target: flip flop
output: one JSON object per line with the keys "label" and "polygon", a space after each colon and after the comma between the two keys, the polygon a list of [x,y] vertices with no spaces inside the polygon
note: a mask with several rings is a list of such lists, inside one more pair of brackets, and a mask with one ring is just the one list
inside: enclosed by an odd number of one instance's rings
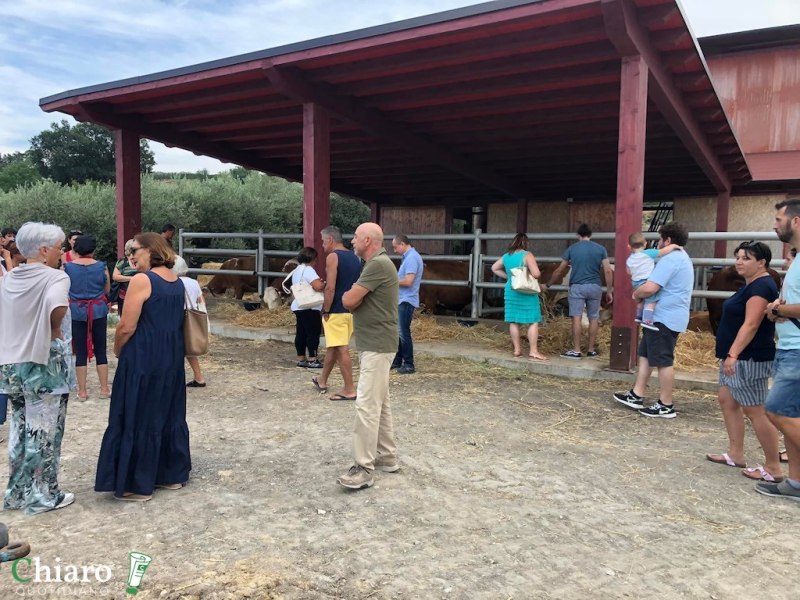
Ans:
{"label": "flip flop", "polygon": [[156,484],[154,487],[157,489],[174,490],[178,490],[184,487],[184,485],[180,483],[176,483],[178,484]]}
{"label": "flip flop", "polygon": [[767,471],[761,465],[757,465],[754,467],[748,467],[742,470],[742,474],[747,478],[759,481],[764,481],[770,483],[778,483],[785,479],[781,476],[775,477]]}
{"label": "flip flop", "polygon": [[345,396],[341,394],[336,394],[333,396],[329,397],[329,400],[334,401],[352,401],[356,400],[357,396]]}
{"label": "flip flop", "polygon": [[706,459],[712,463],[724,465],[732,467],[740,468],[744,468],[747,466],[744,464],[735,463],[726,452],[720,455],[710,454],[706,454]]}
{"label": "flip flop", "polygon": [[539,356],[529,355],[527,359],[538,362],[549,362],[549,358],[543,356]]}
{"label": "flip flop", "polygon": [[312,383],[320,394],[323,394],[328,392],[328,387],[326,387],[320,386],[319,382],[317,377],[312,377],[311,379]]}
{"label": "flip flop", "polygon": [[521,353],[519,353],[515,352],[514,354],[513,352],[513,357],[515,358],[519,358],[521,357]]}
{"label": "flip flop", "polygon": [[126,493],[121,496],[113,496],[115,500],[134,502],[144,502],[148,501],[152,499],[152,495],[143,495],[130,493]]}

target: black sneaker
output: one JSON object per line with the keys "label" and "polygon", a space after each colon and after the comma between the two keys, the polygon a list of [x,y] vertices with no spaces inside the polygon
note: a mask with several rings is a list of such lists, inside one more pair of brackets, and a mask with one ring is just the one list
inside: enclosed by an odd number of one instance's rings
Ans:
{"label": "black sneaker", "polygon": [[642,415],[650,417],[669,418],[675,418],[677,415],[673,405],[665,406],[660,400],[649,407],[640,409],[639,411]]}
{"label": "black sneaker", "polygon": [[396,364],[394,363],[390,366],[390,370],[396,370],[401,368],[403,366],[400,364]]}
{"label": "black sneaker", "polygon": [[309,366],[309,362],[305,360],[304,360],[296,363],[297,368],[308,368]]}
{"label": "black sneaker", "polygon": [[414,374],[415,372],[415,368],[410,366],[405,365],[399,368],[395,371],[399,374]]}
{"label": "black sneaker", "polygon": [[320,369],[324,367],[323,363],[317,360],[312,360],[314,361],[308,361],[306,365],[307,368],[312,369]]}
{"label": "black sneaker", "polygon": [[576,360],[580,360],[582,357],[582,353],[574,350],[568,350],[566,351],[561,353],[560,356],[566,358]]}
{"label": "black sneaker", "polygon": [[755,487],[755,491],[764,495],[775,497],[780,497],[798,501],[800,501],[800,490],[796,489],[785,480],[777,483],[761,482],[757,483]]}
{"label": "black sneaker", "polygon": [[597,358],[599,355],[600,354],[596,351],[588,351],[586,354],[587,358]]}
{"label": "black sneaker", "polygon": [[640,324],[641,327],[647,329],[655,331],[659,331],[659,328],[651,321],[642,321]]}
{"label": "black sneaker", "polygon": [[638,410],[642,409],[644,406],[642,397],[636,397],[631,390],[624,392],[617,392],[612,395],[613,399],[625,405],[630,408]]}

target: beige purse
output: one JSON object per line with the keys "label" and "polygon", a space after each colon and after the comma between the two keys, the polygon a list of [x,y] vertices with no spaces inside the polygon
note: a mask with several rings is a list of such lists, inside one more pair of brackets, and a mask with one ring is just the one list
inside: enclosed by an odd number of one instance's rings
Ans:
{"label": "beige purse", "polygon": [[[195,357],[207,354],[209,349],[209,329],[208,314],[197,309],[187,308],[184,312],[183,330],[185,346],[185,356]],[[191,307],[191,302],[186,292],[187,305]]]}
{"label": "beige purse", "polygon": [[511,285],[512,289],[520,293],[527,294],[539,294],[541,290],[538,280],[534,278],[525,265],[511,269]]}

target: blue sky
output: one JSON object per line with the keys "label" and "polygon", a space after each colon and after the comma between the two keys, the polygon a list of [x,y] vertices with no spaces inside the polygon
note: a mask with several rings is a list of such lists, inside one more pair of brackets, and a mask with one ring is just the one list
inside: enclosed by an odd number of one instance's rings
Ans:
{"label": "blue sky", "polygon": [[[43,113],[38,106],[39,99],[65,90],[175,68],[336,33],[475,4],[464,0],[277,0],[267,1],[225,0],[0,0],[0,153],[27,150],[29,139],[65,115]],[[703,36],[800,22],[800,0],[680,0],[695,35]],[[156,157],[156,170],[168,171],[208,169],[213,172],[230,168],[214,160],[150,142]]]}

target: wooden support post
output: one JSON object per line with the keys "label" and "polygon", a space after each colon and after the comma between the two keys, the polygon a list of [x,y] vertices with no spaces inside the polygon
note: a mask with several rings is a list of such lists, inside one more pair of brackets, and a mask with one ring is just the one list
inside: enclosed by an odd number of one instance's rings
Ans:
{"label": "wooden support post", "polygon": [[125,130],[115,130],[115,158],[116,194],[117,252],[118,257],[124,256],[124,244],[135,235],[141,232],[141,186],[140,163],[140,139],[137,133]]}
{"label": "wooden support post", "polygon": [[517,202],[516,225],[516,233],[527,233],[528,211],[528,203],[527,199],[518,198]]}
{"label": "wooden support post", "polygon": [[616,224],[613,320],[610,356],[610,366],[611,370],[630,371],[636,362],[637,330],[634,320],[635,305],[632,299],[632,289],[630,277],[625,267],[625,262],[628,255],[627,238],[630,233],[641,230],[642,223],[645,147],[647,107],[648,67],[642,56],[623,56],[621,79],[616,212]]}
{"label": "wooden support post", "polygon": [[376,202],[370,202],[370,216],[371,222],[381,225],[380,221],[381,215],[380,205]]}
{"label": "wooden support post", "polygon": [[[720,192],[717,197],[716,228],[716,232],[727,232],[729,225],[730,192]],[[714,246],[714,258],[725,258],[727,255],[727,240],[716,240]]]}
{"label": "wooden support post", "polygon": [[303,222],[304,245],[315,248],[319,254],[315,266],[319,274],[324,272],[325,257],[319,232],[330,224],[330,124],[328,112],[316,103],[304,103],[303,108],[303,187],[304,191]]}

